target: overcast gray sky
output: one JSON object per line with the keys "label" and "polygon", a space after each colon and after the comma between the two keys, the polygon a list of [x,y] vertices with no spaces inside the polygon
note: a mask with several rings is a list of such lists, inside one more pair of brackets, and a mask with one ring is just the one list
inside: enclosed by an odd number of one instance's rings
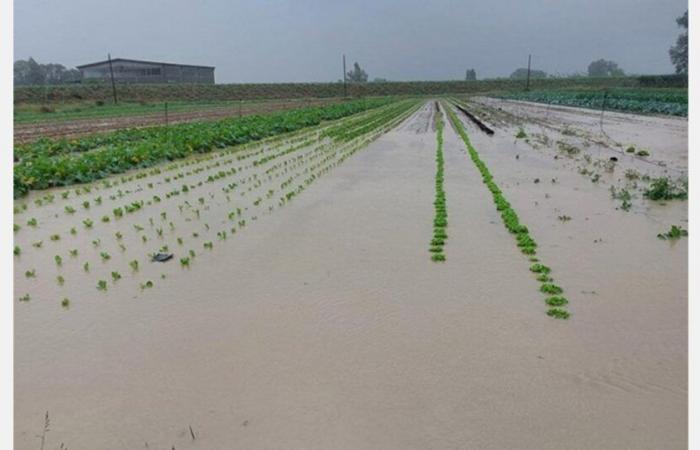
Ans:
{"label": "overcast gray sky", "polygon": [[375,1],[293,0],[14,0],[15,60],[33,56],[39,63],[55,62],[70,66],[106,59],[107,52],[119,57],[216,66],[216,82],[334,81],[342,77],[341,54],[346,52],[349,64],[357,60],[370,76],[398,80],[433,80],[462,79],[466,68],[474,68],[479,78],[504,76],[527,63],[527,53],[533,53],[533,67],[552,73],[584,72],[591,60],[602,58],[615,60],[629,73],[673,73],[667,52],[680,31],[674,20],[688,8],[686,0],[439,0]]}

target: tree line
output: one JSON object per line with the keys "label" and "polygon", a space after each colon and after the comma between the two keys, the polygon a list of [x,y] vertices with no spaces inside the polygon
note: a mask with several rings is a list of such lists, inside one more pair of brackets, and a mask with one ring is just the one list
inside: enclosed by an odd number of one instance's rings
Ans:
{"label": "tree line", "polygon": [[[688,10],[681,16],[675,19],[679,27],[686,29],[678,37],[675,45],[670,48],[669,54],[672,64],[674,65],[676,74],[684,75],[688,73]],[[616,62],[603,59],[599,59],[590,63],[587,70],[588,77],[611,77],[624,76],[625,72],[619,66]],[[525,79],[528,75],[528,68],[519,68],[512,72],[509,78],[514,79]],[[539,70],[530,70],[530,79],[541,79],[551,77],[545,71]],[[476,73],[474,69],[467,69],[465,77],[465,81],[472,81],[476,80]],[[583,76],[578,74],[574,76]]]}
{"label": "tree line", "polygon": [[18,60],[14,62],[14,85],[43,85],[47,84],[51,85],[75,83],[80,82],[81,78],[80,70],[74,69],[67,69],[64,65],[55,63],[43,64],[38,63],[31,57],[26,60]]}

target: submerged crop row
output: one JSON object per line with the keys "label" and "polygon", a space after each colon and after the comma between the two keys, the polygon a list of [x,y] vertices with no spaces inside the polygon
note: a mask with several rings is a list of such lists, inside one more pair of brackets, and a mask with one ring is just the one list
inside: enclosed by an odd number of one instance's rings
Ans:
{"label": "submerged crop row", "polygon": [[[208,159],[193,166],[186,166],[189,170],[168,175],[169,182],[138,178],[121,185],[118,189],[105,187],[100,198],[80,204],[68,205],[74,198],[60,195],[44,206],[37,217],[24,218],[27,228],[18,233],[14,255],[18,273],[26,274],[18,282],[18,294],[21,301],[48,296],[60,300],[76,282],[86,282],[100,292],[126,288],[146,290],[176,271],[193,268],[199,259],[249,226],[262,216],[293,201],[314,182],[410,114],[418,107],[416,101],[402,101],[367,112],[362,118],[350,117],[332,125],[345,127],[344,135],[352,134],[361,127],[366,131],[352,140],[328,139],[319,128],[312,133],[298,134],[273,145],[255,145],[215,161]],[[155,253],[172,253],[174,263],[162,265],[151,261]],[[125,202],[122,193],[131,192],[134,196]],[[78,305],[75,298],[70,298],[70,306]]]}
{"label": "submerged crop row", "polygon": [[317,125],[324,121],[334,120],[391,103],[391,98],[360,100],[341,104],[295,110],[261,116],[249,116],[241,118],[227,119],[217,122],[202,122],[119,132],[108,135],[76,140],[42,141],[17,148],[15,157],[18,161],[14,168],[14,187],[15,197],[22,196],[31,190],[89,182],[132,169],[152,166],[159,163],[230,146],[237,145]]}
{"label": "submerged crop row", "polygon": [[530,271],[536,274],[537,281],[541,283],[540,291],[546,295],[545,302],[549,307],[547,313],[551,318],[566,319],[571,315],[565,308],[568,303],[567,299],[562,296],[563,289],[555,283],[551,275],[551,269],[540,262],[536,256],[537,250],[537,245],[534,239],[530,236],[528,228],[521,223],[517,214],[505,197],[495,181],[487,166],[481,159],[478,153],[472,144],[461,122],[450,108],[445,108],[453,126],[464,142],[470,157],[482,176],[482,180],[492,194],[493,200],[507,230],[515,236],[518,246],[523,254],[527,255],[531,263]]}
{"label": "submerged crop row", "polygon": [[446,197],[444,187],[444,166],[443,143],[443,134],[444,124],[439,105],[436,101],[435,106],[436,110],[435,117],[435,123],[437,132],[435,190],[433,232],[433,237],[430,243],[431,260],[436,262],[441,261],[445,261],[444,247],[447,236],[446,230],[447,226],[447,212]]}

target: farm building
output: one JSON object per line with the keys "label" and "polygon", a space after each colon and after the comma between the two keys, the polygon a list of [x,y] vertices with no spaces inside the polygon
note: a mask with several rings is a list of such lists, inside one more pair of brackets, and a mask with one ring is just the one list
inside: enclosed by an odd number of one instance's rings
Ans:
{"label": "farm building", "polygon": [[[115,81],[122,83],[189,83],[214,84],[214,73],[215,67],[168,63],[117,58],[111,60],[111,63]],[[110,80],[110,64],[109,60],[77,66],[81,73],[81,77],[83,81],[97,80],[106,81]]]}

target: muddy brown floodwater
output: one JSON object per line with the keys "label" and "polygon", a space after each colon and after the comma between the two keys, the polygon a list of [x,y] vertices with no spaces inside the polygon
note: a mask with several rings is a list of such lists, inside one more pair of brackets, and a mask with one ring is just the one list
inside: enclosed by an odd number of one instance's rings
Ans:
{"label": "muddy brown floodwater", "polygon": [[[427,102],[407,119],[368,144],[329,145],[314,129],[275,143],[250,146],[244,151],[262,157],[289,150],[284,156],[259,166],[241,159],[235,176],[166,198],[173,187],[163,177],[191,170],[183,179],[208,178],[193,168],[225,162],[226,155],[123,184],[24,211],[16,240],[28,248],[15,263],[15,440],[17,449],[37,449],[47,410],[51,421],[46,448],[95,449],[153,448],[338,449],[678,449],[686,447],[687,419],[687,243],[659,241],[655,235],[687,220],[687,202],[652,203],[635,197],[631,211],[619,210],[609,191],[624,163],[594,183],[577,169],[583,154],[600,151],[591,143],[576,155],[565,158],[556,146],[531,145],[513,137],[519,125],[495,124],[496,134],[489,138],[464,120],[473,144],[539,245],[538,253],[552,267],[570,302],[570,320],[550,319],[527,262],[504,227],[480,176],[450,124],[444,130],[445,188],[449,221],[445,263],[431,263],[428,249],[432,234],[436,141],[433,102]],[[189,270],[173,261],[156,267],[143,261],[141,272],[112,283],[109,265],[124,258],[111,235],[124,230],[125,254],[166,243],[174,250],[178,233],[197,254]],[[121,189],[125,203],[157,193],[163,198],[157,206],[84,230],[80,220],[111,212],[106,196]],[[264,194],[288,178],[305,177],[313,165],[329,170],[289,204],[279,205]],[[234,217],[249,223],[224,242],[217,238],[222,212],[239,206],[242,212]],[[89,242],[100,237],[113,258],[107,262],[93,261],[95,276],[82,273],[83,255],[104,252]],[[74,245],[80,252],[75,262],[65,255],[62,269],[54,268],[54,246],[65,252]],[[161,242],[156,231],[163,211],[176,228]],[[105,203],[90,213],[79,208],[81,200],[101,194]],[[58,291],[53,277],[65,269],[66,285]],[[110,280],[106,293],[94,289],[98,277]],[[62,295],[75,297],[68,310],[59,306]],[[23,224],[30,216],[40,221],[36,231]],[[681,164],[686,154],[673,154],[667,164]],[[17,299],[30,290],[39,293],[27,303]],[[526,116],[519,126],[541,132]],[[26,279],[23,272],[36,266],[37,279]],[[149,278],[156,286],[142,290],[135,287]],[[235,181],[228,201],[220,190]],[[62,212],[66,204],[76,204],[74,216]],[[65,234],[74,223],[80,228],[77,237]],[[49,241],[49,234],[63,232],[60,242]],[[201,250],[206,240],[214,241],[213,250]],[[44,236],[41,250],[29,245]],[[146,230],[126,233],[137,223]]]}

